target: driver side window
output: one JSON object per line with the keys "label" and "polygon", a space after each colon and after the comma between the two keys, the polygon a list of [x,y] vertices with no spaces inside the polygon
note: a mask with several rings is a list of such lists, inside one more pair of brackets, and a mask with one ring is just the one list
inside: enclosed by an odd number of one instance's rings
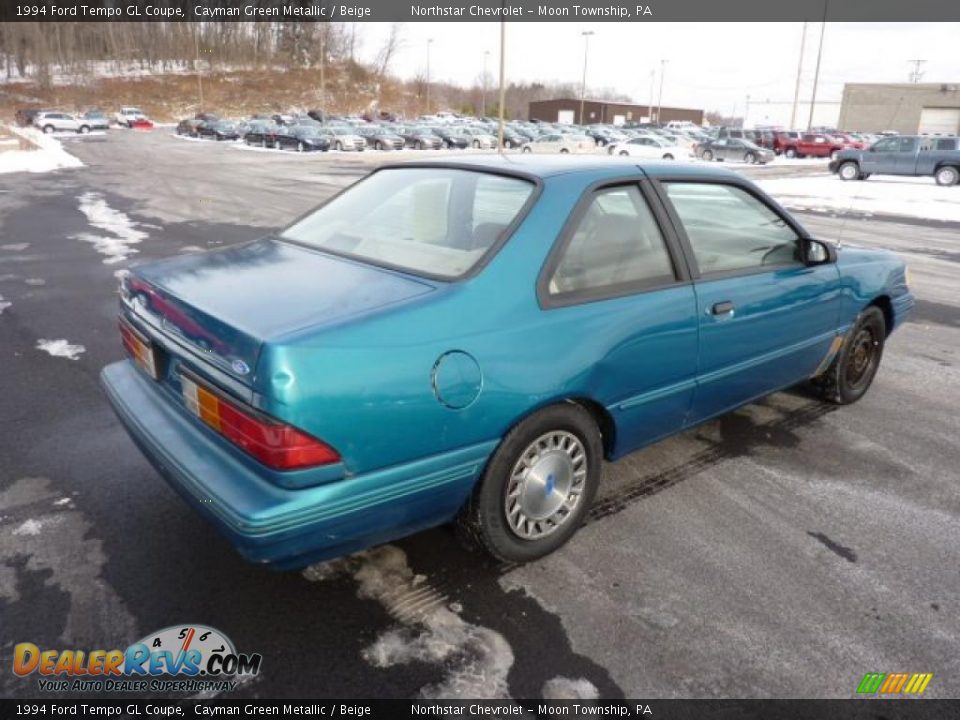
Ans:
{"label": "driver side window", "polygon": [[798,236],[782,217],[760,200],[739,187],[717,183],[671,182],[665,184],[667,194],[678,215],[691,245],[700,273],[704,275],[800,264]]}

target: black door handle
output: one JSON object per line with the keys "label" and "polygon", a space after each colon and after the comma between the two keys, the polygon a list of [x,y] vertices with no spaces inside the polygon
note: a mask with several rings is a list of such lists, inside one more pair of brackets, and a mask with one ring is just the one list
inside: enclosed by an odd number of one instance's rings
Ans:
{"label": "black door handle", "polygon": [[711,309],[712,314],[716,315],[720,315],[730,313],[734,310],[734,306],[733,302],[729,301],[725,301],[718,303],[714,304]]}

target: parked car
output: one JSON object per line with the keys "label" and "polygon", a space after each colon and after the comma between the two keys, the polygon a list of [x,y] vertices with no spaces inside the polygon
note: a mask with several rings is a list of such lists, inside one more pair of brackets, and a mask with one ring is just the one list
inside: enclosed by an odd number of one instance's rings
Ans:
{"label": "parked car", "polygon": [[377,150],[401,150],[404,146],[404,140],[401,136],[386,128],[374,125],[367,125],[357,127],[357,132],[364,137],[368,147]]}
{"label": "parked car", "polygon": [[[288,132],[280,135],[281,149],[290,146],[299,152],[320,151],[328,151],[331,147],[331,136],[319,127],[311,125],[300,125],[291,127]],[[287,141],[293,140],[292,145]]]}
{"label": "parked car", "polygon": [[203,122],[202,120],[194,118],[186,118],[179,121],[176,127],[175,131],[177,135],[193,137],[197,137],[198,135],[197,129]]}
{"label": "parked car", "polygon": [[118,125],[133,128],[132,122],[136,120],[146,119],[147,117],[145,113],[138,108],[129,106],[127,107],[121,107],[119,111],[115,114],[114,118]]}
{"label": "parked car", "polygon": [[960,145],[957,137],[913,136],[901,135],[881,139],[865,150],[848,149],[841,151],[828,167],[844,180],[864,180],[875,174],[910,176],[933,176],[939,185],[950,186],[960,183]]}
{"label": "parked car", "polygon": [[285,133],[289,127],[277,125],[272,119],[268,120],[259,119],[249,121],[242,138],[245,145],[258,146],[263,148],[272,147],[277,147],[276,142],[280,134]]}
{"label": "parked car", "polygon": [[799,140],[801,133],[797,131],[775,131],[774,134],[772,150],[778,155],[784,154],[786,148],[794,145]]}
{"label": "parked car", "polygon": [[356,133],[352,127],[346,126],[338,127],[323,126],[320,130],[330,137],[331,144],[330,149],[341,151],[363,151],[366,147],[366,142],[363,136]]}
{"label": "parked car", "polygon": [[57,131],[70,131],[84,134],[89,133],[91,128],[89,122],[81,119],[72,114],[58,111],[38,112],[33,119],[33,124],[47,134]]}
{"label": "parked car", "polygon": [[[835,245],[812,237],[796,220],[742,175],[712,168],[598,160],[589,162],[491,156],[382,167],[285,229],[259,241],[139,265],[121,283],[119,324],[128,359],[107,366],[100,375],[108,399],[136,444],[186,501],[224,533],[248,560],[292,569],[452,521],[496,558],[514,562],[534,561],[566,543],[585,519],[597,490],[604,458],[611,461],[783,388],[807,382],[829,403],[851,404],[864,396],[878,372],[886,339],[903,323],[914,303],[902,262],[889,251]],[[145,308],[130,291],[139,282],[165,301]],[[202,348],[192,336],[217,338]]]}
{"label": "parked car", "polygon": [[202,122],[197,126],[196,131],[197,137],[219,141],[230,140],[237,140],[241,138],[241,134],[236,123],[231,121],[223,120],[218,120],[211,122]]}
{"label": "parked car", "polygon": [[730,138],[722,138],[700,144],[697,149],[697,155],[702,159],[709,162],[714,160],[723,161],[727,160],[740,161],[749,164],[765,164],[774,160],[775,156],[773,151],[759,146],[749,140]]}
{"label": "parked car", "polygon": [[37,114],[48,111],[36,109],[18,109],[15,113],[15,120],[18,125],[22,127],[30,126],[34,124],[34,120]]}
{"label": "parked car", "polygon": [[430,130],[442,140],[442,147],[449,149],[464,149],[469,147],[471,143],[471,138],[461,132],[460,128],[450,125],[431,127]]}
{"label": "parked car", "polygon": [[837,132],[830,136],[840,144],[841,144],[843,149],[851,149],[849,148],[860,150],[865,148],[868,144],[857,136],[847,133],[841,133]]}
{"label": "parked car", "polygon": [[782,151],[785,157],[792,158],[817,157],[832,157],[843,149],[843,144],[831,136],[821,133],[803,133],[795,140],[784,142]]}
{"label": "parked car", "polygon": [[596,149],[596,145],[592,138],[582,135],[566,135],[558,133],[547,133],[522,146],[522,153],[558,153],[562,154],[575,153],[593,153]]}
{"label": "parked car", "polygon": [[690,151],[678,145],[672,144],[664,139],[650,136],[652,137],[638,137],[629,139],[623,142],[619,142],[608,146],[608,153],[612,155],[642,157],[640,158],[671,160],[686,158],[690,156]]}
{"label": "parked car", "polygon": [[88,110],[80,115],[79,119],[87,123],[92,130],[109,129],[110,125],[110,120],[102,111],[96,110]]}
{"label": "parked car", "polygon": [[414,148],[422,150],[431,149],[437,149],[441,148],[444,141],[429,128],[414,126],[400,126],[396,128],[396,132],[404,139],[405,147]]}
{"label": "parked car", "polygon": [[485,149],[496,148],[498,143],[498,138],[487,129],[478,127],[463,127],[461,130],[463,134],[467,136],[470,142],[470,147],[477,149]]}

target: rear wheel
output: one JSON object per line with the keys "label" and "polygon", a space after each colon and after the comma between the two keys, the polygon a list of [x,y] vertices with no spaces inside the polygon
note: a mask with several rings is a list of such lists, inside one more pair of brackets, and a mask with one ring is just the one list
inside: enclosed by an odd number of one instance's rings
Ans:
{"label": "rear wheel", "polygon": [[945,186],[956,185],[960,180],[960,171],[956,168],[950,166],[938,168],[935,174],[935,179],[938,185]]}
{"label": "rear wheel", "polygon": [[561,148],[559,152],[561,153],[559,154],[568,154],[569,152],[570,151],[566,148]]}
{"label": "rear wheel", "polygon": [[798,153],[794,148],[790,147],[785,150],[783,154],[788,158],[794,159],[798,157]]}
{"label": "rear wheel", "polygon": [[54,126],[48,124],[48,125],[44,126],[42,131],[46,134],[50,134],[54,132],[55,130]]}
{"label": "rear wheel", "polygon": [[585,409],[573,403],[563,403],[546,408],[521,422],[508,433],[488,464],[471,498],[460,514],[458,524],[465,534],[495,557],[503,561],[526,562],[538,559],[552,552],[569,540],[584,520],[599,484],[602,449],[600,433],[593,419]]}
{"label": "rear wheel", "polygon": [[857,163],[850,161],[842,163],[837,171],[840,178],[845,181],[861,179],[862,176]]}
{"label": "rear wheel", "polygon": [[528,146],[526,146],[522,148],[522,152],[527,153],[531,153],[532,151],[532,149]]}
{"label": "rear wheel", "polygon": [[752,152],[747,152],[744,156],[744,162],[748,164],[754,164],[756,161],[756,155]]}
{"label": "rear wheel", "polygon": [[709,162],[714,160],[714,156],[713,152],[709,150],[705,150],[702,155],[702,159]]}
{"label": "rear wheel", "polygon": [[79,128],[78,132],[81,134],[86,134],[90,132],[90,130],[89,126],[83,125]]}
{"label": "rear wheel", "polygon": [[629,152],[625,150],[621,150],[618,154],[621,156],[625,156],[623,157],[629,156]]}
{"label": "rear wheel", "polygon": [[860,316],[854,326],[844,339],[844,343],[834,360],[824,373],[812,381],[825,400],[838,404],[849,404],[855,402],[865,395],[875,376],[881,361],[886,333],[886,323],[883,312],[877,306],[869,306]]}
{"label": "rear wheel", "polygon": [[662,159],[665,160],[674,160],[674,156],[672,154],[668,153],[664,154]]}

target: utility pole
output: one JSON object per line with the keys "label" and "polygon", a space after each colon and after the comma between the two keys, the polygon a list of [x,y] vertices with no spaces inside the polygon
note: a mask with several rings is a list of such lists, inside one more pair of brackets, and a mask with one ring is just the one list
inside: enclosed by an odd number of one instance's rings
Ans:
{"label": "utility pole", "polygon": [[483,64],[482,87],[481,118],[486,116],[486,105],[487,83],[487,63],[489,55],[489,50],[485,50],[483,56]]}
{"label": "utility pole", "polygon": [[429,114],[430,110],[430,49],[433,42],[433,38],[428,38],[427,41],[426,74],[426,114]]}
{"label": "utility pole", "polygon": [[198,87],[199,97],[199,112],[202,112],[204,103],[203,98],[202,76],[200,66],[199,33],[202,26],[198,22],[195,34],[195,61]]}
{"label": "utility pole", "polygon": [[326,107],[325,78],[325,23],[320,25],[320,68],[321,98],[320,109],[324,124],[327,120]]}
{"label": "utility pole", "polygon": [[504,144],[504,129],[505,97],[506,86],[505,85],[505,31],[506,25],[505,21],[501,21],[500,46],[499,93],[498,143],[498,150],[502,155]]}
{"label": "utility pole", "polygon": [[746,128],[749,114],[750,104],[750,100],[751,96],[747,93],[746,98],[745,109],[744,116],[741,123],[741,127],[742,129]]}
{"label": "utility pole", "polygon": [[813,120],[817,93],[824,37],[827,19],[827,15],[829,0],[824,0],[824,13],[821,31],[814,77],[813,89],[807,127],[808,132],[812,129]]}
{"label": "utility pole", "polygon": [[796,126],[796,119],[798,108],[802,66],[803,62],[808,22],[804,21],[803,26],[799,58],[798,63],[794,97],[790,124],[788,129],[794,129]]}
{"label": "utility pole", "polygon": [[914,64],[914,69],[909,76],[910,82],[916,84],[920,82],[924,73],[920,67],[928,61],[920,59],[914,59],[907,62]]}
{"label": "utility pole", "polygon": [[662,125],[662,101],[663,89],[665,70],[665,66],[668,61],[662,58],[661,60],[660,85],[659,90],[657,112],[657,123]]}
{"label": "utility pole", "polygon": [[656,69],[652,68],[650,72],[650,90],[648,108],[648,113],[647,122],[653,122],[653,111],[654,91],[655,85]]}
{"label": "utility pole", "polygon": [[580,33],[584,38],[584,54],[583,73],[580,98],[580,109],[578,121],[578,124],[583,125],[584,123],[584,109],[587,69],[587,64],[589,41],[589,37],[595,34],[594,31],[584,31]]}

